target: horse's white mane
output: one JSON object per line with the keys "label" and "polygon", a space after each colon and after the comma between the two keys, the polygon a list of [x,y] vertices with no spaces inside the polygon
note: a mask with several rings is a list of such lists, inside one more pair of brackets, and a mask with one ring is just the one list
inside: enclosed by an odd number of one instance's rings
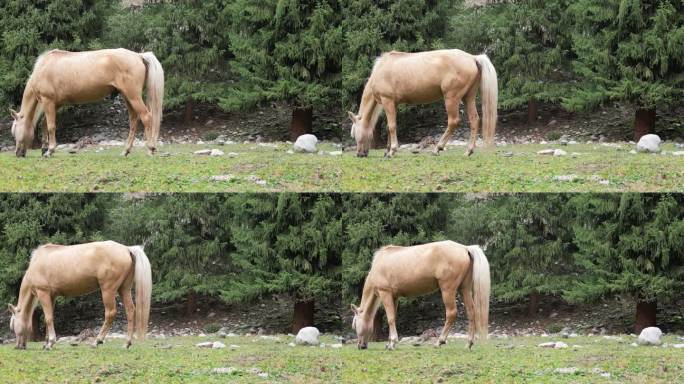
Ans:
{"label": "horse's white mane", "polygon": [[9,325],[11,333],[12,332],[14,332],[14,327],[15,315],[13,314],[10,319],[10,325]]}

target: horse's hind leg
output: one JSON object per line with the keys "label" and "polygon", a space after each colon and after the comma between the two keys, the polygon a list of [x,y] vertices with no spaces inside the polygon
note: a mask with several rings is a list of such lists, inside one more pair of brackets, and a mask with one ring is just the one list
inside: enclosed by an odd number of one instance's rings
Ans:
{"label": "horse's hind leg", "polygon": [[472,90],[467,94],[465,99],[467,108],[467,113],[471,130],[469,142],[467,149],[465,154],[468,156],[473,153],[475,148],[480,124],[480,120],[476,104],[476,94],[477,90],[475,87],[474,91]]}
{"label": "horse's hind leg", "polygon": [[394,350],[396,345],[398,342],[398,334],[396,328],[396,308],[395,304],[396,302],[395,298],[390,292],[384,291],[379,291],[378,294],[383,304],[387,318],[389,329],[389,342],[387,345],[387,349]]}
{"label": "horse's hind leg", "polygon": [[[152,120],[152,115],[148,108],[145,105],[140,94],[124,93],[124,95],[127,99],[135,113],[142,122],[145,130],[146,145],[150,154],[154,154],[156,147],[156,140],[153,133]],[[129,141],[131,140],[131,136],[129,134]],[[129,95],[134,95],[136,96],[129,97]]]}
{"label": "horse's hind leg", "polygon": [[125,148],[122,154],[123,156],[127,156],[131,151],[134,141],[137,129],[139,117],[137,113],[127,98],[124,97],[127,107],[129,114],[129,125],[130,125],[128,138],[127,139]]}
{"label": "horse's hind leg", "polygon": [[474,314],[475,308],[473,296],[472,285],[470,284],[464,284],[461,288],[461,293],[466,310],[468,321],[468,348],[470,349],[474,343],[476,328],[475,330]]}
{"label": "horse's hind leg", "polygon": [[442,295],[443,302],[445,306],[446,318],[444,327],[442,332],[438,340],[437,345],[445,344],[450,330],[455,322],[457,316],[456,295],[456,291],[455,287],[450,286],[440,286]]}
{"label": "horse's hind leg", "polygon": [[102,289],[102,296],[103,302],[105,309],[105,317],[104,322],[99,333],[95,342],[94,346],[96,346],[103,343],[104,339],[109,331],[114,320],[117,312],[116,307],[116,291],[112,289]]}
{"label": "horse's hind leg", "polygon": [[52,297],[49,292],[43,291],[37,291],[36,295],[41,305],[44,314],[46,327],[46,342],[43,349],[50,350],[56,341],[56,334],[54,328],[54,301]]}
{"label": "horse's hind leg", "polygon": [[445,106],[448,117],[448,122],[446,130],[438,142],[434,150],[434,154],[438,155],[441,150],[443,150],[447,142],[450,138],[460,122],[460,110],[459,110],[461,99],[460,97],[452,96],[454,97],[445,96]]}
{"label": "horse's hind leg", "polygon": [[125,347],[128,348],[132,345],[132,337],[134,332],[135,326],[135,306],[132,297],[131,288],[122,286],[119,290],[119,293],[122,299],[125,308],[127,320],[127,337]]}

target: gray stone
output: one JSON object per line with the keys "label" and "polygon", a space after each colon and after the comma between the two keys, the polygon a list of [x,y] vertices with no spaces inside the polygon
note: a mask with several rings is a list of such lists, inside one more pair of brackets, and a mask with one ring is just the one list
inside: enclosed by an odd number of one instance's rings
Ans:
{"label": "gray stone", "polygon": [[214,341],[212,345],[212,349],[222,349],[226,347],[225,344],[224,344],[219,341]]}
{"label": "gray stone", "polygon": [[196,347],[203,348],[213,348],[213,342],[203,342],[195,345]]}
{"label": "gray stone", "polygon": [[233,374],[239,372],[239,370],[233,367],[223,367],[221,368],[216,368],[212,369],[212,373],[221,374]]}
{"label": "gray stone", "polygon": [[546,150],[541,150],[536,153],[539,155],[553,155],[555,151],[554,149],[544,149]]}
{"label": "gray stone", "polygon": [[306,153],[316,153],[317,151],[316,145],[318,141],[315,135],[310,134],[306,134],[298,137],[294,144],[293,148],[295,152]]}
{"label": "gray stone", "polygon": [[196,155],[211,155],[212,151],[211,149],[204,149],[202,150],[198,150],[193,153]]}
{"label": "gray stone", "polygon": [[213,157],[222,156],[224,155],[224,152],[218,149],[212,149],[210,153],[210,156],[215,156]]}
{"label": "gray stone", "polygon": [[566,343],[558,341],[559,342],[548,342],[539,344],[538,347],[547,348],[560,349],[567,348],[568,346]]}
{"label": "gray stone", "polygon": [[567,152],[561,149],[555,149],[552,155],[556,157],[563,156],[567,155]]}
{"label": "gray stone", "polygon": [[576,180],[577,176],[572,174],[570,175],[562,175],[554,176],[554,180],[564,182],[571,182]]}
{"label": "gray stone", "polygon": [[233,176],[229,174],[225,174],[227,175],[215,175],[210,177],[211,181],[225,182],[230,181],[232,180]]}
{"label": "gray stone", "polygon": [[558,368],[554,371],[557,373],[566,374],[574,374],[578,372],[578,368],[574,367],[564,367],[562,368]]}
{"label": "gray stone", "polygon": [[300,329],[295,339],[295,343],[298,345],[319,345],[319,339],[320,331],[315,327],[305,327]]}
{"label": "gray stone", "polygon": [[648,134],[641,137],[637,143],[636,148],[637,152],[652,153],[656,153],[660,152],[660,146],[661,140],[659,136],[654,134]]}

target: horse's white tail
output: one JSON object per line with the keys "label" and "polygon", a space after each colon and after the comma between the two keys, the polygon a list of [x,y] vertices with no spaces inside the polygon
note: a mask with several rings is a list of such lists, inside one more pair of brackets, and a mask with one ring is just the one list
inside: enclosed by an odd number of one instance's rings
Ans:
{"label": "horse's white tail", "polygon": [[152,115],[152,132],[146,133],[152,137],[147,138],[155,145],[159,135],[160,128],[162,117],[162,112],[164,92],[164,72],[160,62],[152,52],[145,52],[140,54],[147,66],[146,88],[147,90],[147,105]]}
{"label": "horse's white tail", "polygon": [[481,78],[481,93],[483,117],[482,124],[483,137],[485,146],[489,147],[493,145],[494,141],[497,119],[498,87],[497,74],[495,68],[487,56],[483,55],[474,56],[480,70]]}
{"label": "horse's white tail", "polygon": [[151,302],[152,280],[150,263],[141,246],[130,246],[129,249],[134,257],[135,269],[134,273],[135,289],[135,326],[138,339],[143,340],[146,335],[148,326]]}
{"label": "horse's white tail", "polygon": [[490,288],[490,270],[488,261],[480,246],[477,245],[467,246],[467,249],[472,258],[473,262],[472,277],[473,275],[473,294],[475,311],[474,316],[476,331],[481,339],[487,339],[488,335],[488,320],[489,310]]}

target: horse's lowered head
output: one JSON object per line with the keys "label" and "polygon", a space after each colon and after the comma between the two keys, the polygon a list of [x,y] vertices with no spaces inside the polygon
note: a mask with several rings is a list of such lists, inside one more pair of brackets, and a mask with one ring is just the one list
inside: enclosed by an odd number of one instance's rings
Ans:
{"label": "horse's lowered head", "polygon": [[15,139],[15,153],[17,157],[24,157],[28,149],[31,147],[34,137],[33,121],[24,114],[10,109],[10,113],[14,120],[10,131]]}
{"label": "horse's lowered head", "polygon": [[367,349],[369,339],[373,332],[373,319],[367,316],[363,316],[363,310],[351,303],[351,309],[354,315],[352,321],[352,329],[356,330],[357,338],[357,345],[358,349]]}
{"label": "horse's lowered head", "polygon": [[30,331],[30,327],[27,326],[22,319],[21,312],[21,308],[15,306],[11,304],[8,304],[8,308],[12,315],[10,319],[10,331],[14,332],[16,337],[16,349],[26,349],[26,345],[29,335]]}
{"label": "horse's lowered head", "polygon": [[351,131],[351,136],[356,140],[357,150],[357,157],[367,157],[369,152],[373,136],[373,127],[363,119],[361,115],[357,115],[350,111],[347,112],[352,122]]}

